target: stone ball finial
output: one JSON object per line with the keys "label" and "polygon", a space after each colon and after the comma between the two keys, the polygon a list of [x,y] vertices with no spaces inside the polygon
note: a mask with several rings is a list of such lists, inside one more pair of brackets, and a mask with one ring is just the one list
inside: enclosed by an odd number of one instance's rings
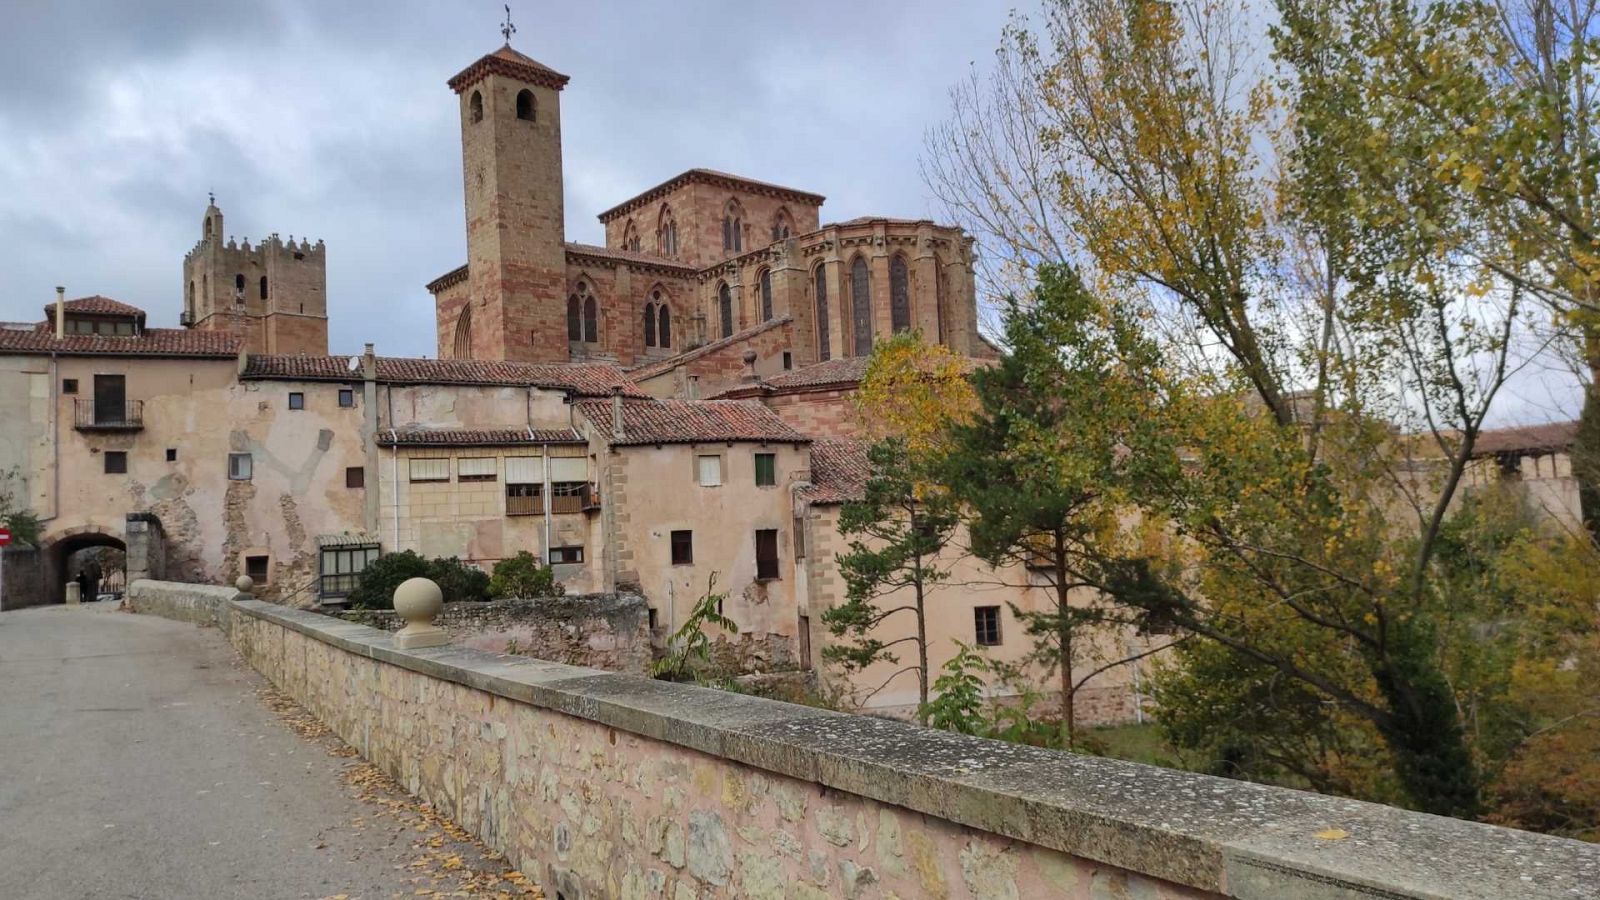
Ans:
{"label": "stone ball finial", "polygon": [[254,585],[253,579],[247,575],[242,575],[235,580],[235,586],[237,591],[248,594],[252,592]]}
{"label": "stone ball finial", "polygon": [[758,354],[752,349],[747,349],[743,354],[742,358],[745,364],[748,365],[752,364],[756,361]]}
{"label": "stone ball finial", "polygon": [[397,614],[407,623],[394,637],[396,647],[407,649],[438,646],[449,642],[448,633],[433,624],[433,620],[443,608],[442,590],[434,581],[421,577],[415,577],[407,580],[397,587],[393,596],[393,606]]}

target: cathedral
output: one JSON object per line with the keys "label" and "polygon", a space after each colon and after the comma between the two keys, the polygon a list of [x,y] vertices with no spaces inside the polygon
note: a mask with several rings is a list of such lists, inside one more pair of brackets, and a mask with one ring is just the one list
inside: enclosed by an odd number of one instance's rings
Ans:
{"label": "cathedral", "polygon": [[971,239],[958,229],[923,220],[865,217],[823,225],[819,194],[707,169],[690,169],[601,212],[606,246],[579,244],[565,240],[560,97],[569,78],[506,45],[469,65],[447,83],[459,97],[468,260],[427,285],[435,300],[439,358],[545,363],[606,362],[629,368],[659,366],[688,352],[715,345],[758,354],[752,368],[763,373],[869,354],[875,340],[911,328],[966,355],[989,355],[977,327]]}

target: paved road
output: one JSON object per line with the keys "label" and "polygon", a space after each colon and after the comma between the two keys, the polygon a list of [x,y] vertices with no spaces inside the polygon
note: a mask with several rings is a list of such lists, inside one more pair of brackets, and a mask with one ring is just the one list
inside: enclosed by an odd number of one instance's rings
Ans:
{"label": "paved road", "polygon": [[256,696],[261,679],[241,666],[216,631],[96,606],[31,609],[0,613],[0,896],[9,900],[72,900],[78,898],[317,898],[342,894],[355,898],[412,896],[417,883],[403,868],[413,858],[411,827],[381,820],[370,803],[357,800],[340,775],[354,761],[330,756],[325,747],[295,735]]}

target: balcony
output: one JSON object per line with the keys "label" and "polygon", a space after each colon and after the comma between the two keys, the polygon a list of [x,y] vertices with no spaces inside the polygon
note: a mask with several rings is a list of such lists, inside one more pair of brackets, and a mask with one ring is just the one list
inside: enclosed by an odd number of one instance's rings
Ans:
{"label": "balcony", "polygon": [[511,495],[506,496],[506,515],[511,516],[523,516],[542,515],[544,511],[543,498],[537,494],[521,495]]}
{"label": "balcony", "polygon": [[551,510],[552,514],[571,514],[596,511],[600,508],[598,495],[590,484],[582,482],[557,482],[552,485]]}
{"label": "balcony", "polygon": [[108,403],[85,399],[74,400],[75,407],[74,427],[81,431],[138,431],[144,428],[142,413],[142,401],[134,400],[117,403]]}

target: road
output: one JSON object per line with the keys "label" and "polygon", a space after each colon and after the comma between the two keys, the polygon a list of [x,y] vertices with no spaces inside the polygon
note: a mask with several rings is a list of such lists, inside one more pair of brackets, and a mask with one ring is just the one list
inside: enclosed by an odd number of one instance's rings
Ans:
{"label": "road", "polygon": [[0,896],[12,900],[70,900],[74,898],[365,898],[413,896],[419,884],[438,884],[421,878],[415,819],[403,822],[352,788],[344,776],[361,761],[330,754],[333,739],[309,740],[295,733],[262,702],[260,676],[242,667],[218,631],[87,605],[0,612]]}

